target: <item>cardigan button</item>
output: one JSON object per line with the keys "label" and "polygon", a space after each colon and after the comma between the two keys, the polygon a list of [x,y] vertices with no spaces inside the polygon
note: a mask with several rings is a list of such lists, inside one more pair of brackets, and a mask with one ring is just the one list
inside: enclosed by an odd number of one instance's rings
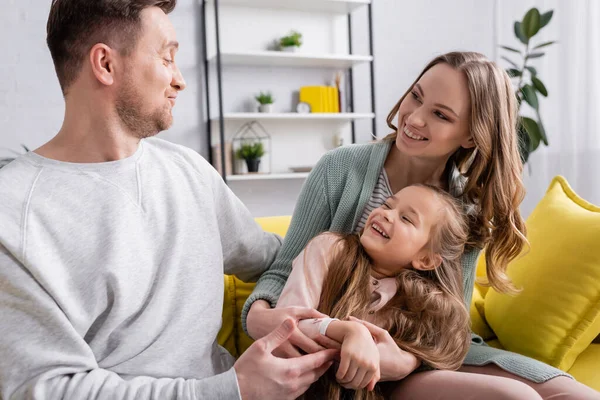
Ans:
{"label": "cardigan button", "polygon": [[372,311],[369,311],[368,314],[373,315],[374,313],[373,309]]}
{"label": "cardigan button", "polygon": [[373,285],[375,285],[375,286],[379,284],[380,283],[376,280],[373,280]]}

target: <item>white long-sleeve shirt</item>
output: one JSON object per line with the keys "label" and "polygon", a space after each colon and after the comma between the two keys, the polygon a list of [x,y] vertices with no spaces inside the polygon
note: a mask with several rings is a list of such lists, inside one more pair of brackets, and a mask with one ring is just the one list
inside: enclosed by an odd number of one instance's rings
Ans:
{"label": "white long-sleeve shirt", "polygon": [[280,239],[261,230],[245,208],[206,161],[191,150],[155,138],[142,140],[136,153],[129,158],[107,163],[79,164],[60,162],[30,152],[0,170],[0,399],[235,399],[240,397],[232,357],[215,342],[220,327],[223,298],[223,273],[234,274],[246,281],[255,280],[271,264],[280,245]]}

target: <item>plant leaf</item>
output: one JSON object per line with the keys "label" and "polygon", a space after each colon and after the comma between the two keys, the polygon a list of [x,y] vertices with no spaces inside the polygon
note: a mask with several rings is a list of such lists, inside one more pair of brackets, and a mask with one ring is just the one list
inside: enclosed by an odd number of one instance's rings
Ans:
{"label": "plant leaf", "polygon": [[558,42],[554,41],[550,41],[541,44],[534,47],[533,50],[539,49],[556,43]]}
{"label": "plant leaf", "polygon": [[540,30],[541,26],[541,20],[540,22],[541,17],[538,9],[534,7],[527,12],[523,19],[522,24],[522,29],[525,36],[529,39],[535,35]]}
{"label": "plant leaf", "polygon": [[553,14],[553,10],[551,10],[545,13],[540,16],[540,29],[544,27],[549,23],[552,18]]}
{"label": "plant leaf", "polygon": [[521,22],[517,21],[515,21],[514,26],[514,31],[515,35],[523,44],[527,45],[529,41],[529,40],[524,34]]}
{"label": "plant leaf", "polygon": [[526,117],[522,117],[522,122],[523,126],[528,134],[530,141],[529,148],[530,152],[535,151],[539,146],[541,139],[541,134],[540,129],[538,123],[534,120],[530,118]]}
{"label": "plant leaf", "polygon": [[501,56],[501,58],[508,62],[511,65],[516,69],[520,68],[519,67],[515,62],[504,56]]}
{"label": "plant leaf", "polygon": [[518,77],[522,76],[522,71],[519,70],[514,68],[509,68],[511,69],[507,69],[506,71],[511,78],[514,77]]}
{"label": "plant leaf", "polygon": [[530,145],[531,141],[529,135],[523,126],[522,121],[519,119],[517,130],[517,135],[519,150],[523,164],[524,162],[525,164],[528,160],[530,152]]}
{"label": "plant leaf", "polygon": [[520,54],[522,54],[520,50],[506,46],[499,46],[502,48],[506,50]]}
{"label": "plant leaf", "polygon": [[546,88],[542,81],[535,76],[532,76],[531,78],[533,85],[534,88],[541,94],[545,97],[549,96]]}
{"label": "plant leaf", "polygon": [[538,109],[539,111],[539,103],[536,92],[535,92],[534,88],[530,85],[524,85],[522,89],[521,90],[523,94],[524,99],[531,107],[537,111]]}
{"label": "plant leaf", "polygon": [[537,53],[531,53],[527,55],[527,57],[528,59],[537,58],[544,56],[546,54],[543,52],[539,52]]}
{"label": "plant leaf", "polygon": [[537,75],[537,71],[534,67],[530,66],[526,66],[525,68],[530,72],[532,76],[536,76]]}
{"label": "plant leaf", "polygon": [[547,147],[549,143],[544,126],[543,125],[539,111],[540,110],[537,111],[538,125],[540,130],[540,134],[542,142],[543,142]]}

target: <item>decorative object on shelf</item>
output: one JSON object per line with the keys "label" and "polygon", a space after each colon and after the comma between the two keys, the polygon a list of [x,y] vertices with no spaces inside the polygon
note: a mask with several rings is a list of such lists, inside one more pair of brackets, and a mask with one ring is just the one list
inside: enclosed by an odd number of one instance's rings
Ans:
{"label": "decorative object on shelf", "polygon": [[279,44],[280,50],[288,52],[295,52],[302,44],[302,34],[296,31],[291,31],[289,35],[283,37],[279,40]]}
{"label": "decorative object on shelf", "polygon": [[343,112],[342,105],[342,91],[341,93],[342,81],[343,73],[339,71],[337,72],[336,72],[334,81],[336,89],[337,89],[337,99],[338,111],[336,112]]}
{"label": "decorative object on shelf", "polygon": [[[233,172],[233,157],[232,142],[225,142],[225,175],[230,176]],[[219,143],[212,145],[212,158],[213,166],[219,174],[223,176],[223,172],[221,160],[222,159],[221,152],[221,147]]]}
{"label": "decorative object on shelf", "polygon": [[256,100],[259,104],[259,112],[266,113],[270,113],[273,111],[273,107],[274,100],[271,93],[272,92],[268,92],[264,93],[262,91],[257,95],[255,97]]}
{"label": "decorative object on shelf", "polygon": [[[519,78],[516,87],[516,94],[520,111],[523,100],[530,105],[536,114],[537,120],[521,115],[519,119],[518,133],[521,156],[524,162],[528,161],[529,155],[537,149],[542,142],[548,147],[548,141],[539,110],[538,93],[547,98],[549,93],[537,74],[537,69],[527,64],[530,60],[542,57],[545,53],[538,50],[551,45],[556,41],[545,42],[532,47],[530,41],[539,31],[549,23],[553,15],[553,10],[541,14],[537,8],[532,8],[525,15],[521,21],[514,21],[514,32],[516,37],[525,47],[524,51],[506,46],[500,46],[504,49],[520,56],[519,64],[505,56],[501,57],[512,66],[506,70],[512,78]],[[531,83],[526,83],[528,78]]]}
{"label": "decorative object on shelf", "polygon": [[265,153],[263,144],[259,141],[254,142],[242,143],[240,147],[236,153],[237,158],[246,160],[247,168],[249,173],[257,173],[259,169],[260,162]]}
{"label": "decorative object on shelf", "polygon": [[299,102],[296,107],[296,109],[297,113],[306,114],[311,112],[311,108],[309,104],[305,102]]}
{"label": "decorative object on shelf", "polygon": [[339,113],[339,108],[338,91],[335,87],[329,86],[305,86],[300,88],[299,93],[299,101],[309,104],[312,113]]}
{"label": "decorative object on shelf", "polygon": [[313,168],[313,166],[298,166],[294,167],[290,167],[289,169],[294,173],[305,173],[310,172]]}
{"label": "decorative object on shelf", "polygon": [[[246,123],[241,126],[233,137],[232,141],[232,145],[235,153],[236,159],[245,161],[246,168],[248,173],[258,173],[260,168],[261,159],[270,151],[271,137],[262,125],[256,121],[252,121]],[[235,173],[239,173],[244,168],[236,165]],[[272,169],[269,164],[268,173]]]}

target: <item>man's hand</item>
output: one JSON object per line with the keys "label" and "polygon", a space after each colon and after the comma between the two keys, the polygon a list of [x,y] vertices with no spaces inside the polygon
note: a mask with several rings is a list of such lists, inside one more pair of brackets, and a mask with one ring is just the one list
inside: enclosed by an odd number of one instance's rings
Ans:
{"label": "man's hand", "polygon": [[[313,309],[301,307],[289,307],[272,309],[267,301],[261,300],[256,300],[249,310],[246,323],[248,332],[253,339],[260,339],[274,330],[287,318],[291,318],[297,322],[302,319],[322,318],[327,316]],[[323,338],[324,342],[320,345],[305,335],[298,329],[296,324],[294,324],[294,329],[288,340],[284,341],[274,352],[276,356],[284,358],[300,357],[301,354],[298,348],[307,353],[313,353],[321,351],[325,348],[335,348],[337,344],[333,341],[327,342],[328,338]]]}
{"label": "man's hand", "polygon": [[336,374],[336,379],[344,388],[357,390],[366,388],[372,391],[380,378],[380,358],[378,349],[368,329],[363,325],[357,322],[347,321],[335,321],[331,323],[331,328],[335,329],[335,325],[339,326],[343,326],[345,331],[342,343],[340,364]]}
{"label": "man's hand", "polygon": [[381,381],[397,381],[403,379],[420,365],[420,361],[412,354],[399,348],[389,333],[389,332],[371,323],[352,317],[348,317],[352,321],[360,323],[367,328],[375,341],[378,350],[380,355],[380,359]]}
{"label": "man's hand", "polygon": [[287,341],[296,328],[295,320],[287,317],[280,326],[269,334],[255,342],[238,360],[234,366],[243,400],[284,399],[295,399],[302,395],[309,387],[325,373],[339,353],[337,350],[325,350],[293,359],[284,359],[276,357],[272,354],[273,351]]}

